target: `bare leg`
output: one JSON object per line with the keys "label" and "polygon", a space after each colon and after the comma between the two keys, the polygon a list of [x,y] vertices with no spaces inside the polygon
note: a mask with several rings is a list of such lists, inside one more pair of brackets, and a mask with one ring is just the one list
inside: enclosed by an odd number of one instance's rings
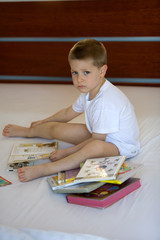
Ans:
{"label": "bare leg", "polygon": [[90,138],[80,143],[79,144],[72,147],[70,147],[66,149],[58,149],[58,150],[51,153],[50,158],[51,161],[56,161],[66,157],[78,151],[87,144],[92,141],[93,141],[93,138]]}
{"label": "bare leg", "polygon": [[34,127],[28,128],[10,124],[5,127],[3,131],[3,136],[12,137],[27,137],[31,138],[38,137],[48,139],[56,139],[60,140],[74,144],[78,144],[83,141],[91,137],[91,135],[88,131],[85,125],[86,124],[79,124],[55,122],[47,122],[49,123],[44,123],[36,126]]}
{"label": "bare leg", "polygon": [[115,145],[111,143],[107,143],[100,140],[93,140],[87,144],[78,151],[60,160],[53,162],[31,167],[25,167],[18,169],[18,173],[20,181],[23,182],[29,181],[39,177],[46,176],[57,173],[57,172],[72,169],[79,167],[80,163],[89,158],[101,157],[110,156],[114,156],[119,155],[119,153],[118,149]]}

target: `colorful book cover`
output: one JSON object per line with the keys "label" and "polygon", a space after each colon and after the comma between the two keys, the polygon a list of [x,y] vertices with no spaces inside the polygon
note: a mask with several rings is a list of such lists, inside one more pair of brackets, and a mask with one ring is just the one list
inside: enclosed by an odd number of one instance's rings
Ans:
{"label": "colorful book cover", "polygon": [[77,184],[77,183],[74,182],[74,180],[71,180],[69,183],[69,180],[66,184],[65,182],[58,183],[58,176],[56,176],[58,175],[47,178],[47,180],[52,189],[53,190],[54,190],[70,186]]}
{"label": "colorful book cover", "polygon": [[118,173],[121,167],[125,160],[125,156],[113,156],[115,157],[96,158],[86,160],[75,179],[75,182],[91,182],[96,181],[111,180],[116,179]]}
{"label": "colorful book cover", "polygon": [[107,183],[102,186],[99,188],[89,193],[77,194],[71,194],[67,195],[67,200],[69,203],[81,205],[91,207],[98,208],[102,208],[102,209],[110,206],[111,205],[137,189],[141,186],[139,178],[131,178],[129,179],[120,185],[113,184]]}
{"label": "colorful book cover", "polygon": [[2,187],[7,185],[12,184],[11,182],[0,176],[0,187]]}
{"label": "colorful book cover", "polygon": [[66,182],[66,183],[71,181],[72,179],[73,181],[79,172],[80,170],[80,168],[75,168],[77,169],[66,170],[68,171],[63,171],[58,173],[58,183]]}

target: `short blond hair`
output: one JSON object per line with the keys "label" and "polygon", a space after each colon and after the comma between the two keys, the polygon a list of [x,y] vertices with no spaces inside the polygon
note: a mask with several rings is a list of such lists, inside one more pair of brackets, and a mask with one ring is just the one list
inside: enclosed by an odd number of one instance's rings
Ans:
{"label": "short blond hair", "polygon": [[76,43],[71,49],[68,56],[68,60],[70,63],[70,60],[75,60],[92,59],[93,61],[93,65],[97,66],[99,68],[106,64],[107,64],[107,53],[105,48],[103,44],[100,42],[94,39],[86,39]]}

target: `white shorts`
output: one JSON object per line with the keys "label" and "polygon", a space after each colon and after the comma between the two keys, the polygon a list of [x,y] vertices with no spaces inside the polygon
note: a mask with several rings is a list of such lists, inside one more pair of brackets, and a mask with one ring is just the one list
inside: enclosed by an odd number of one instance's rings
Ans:
{"label": "white shorts", "polygon": [[120,153],[120,155],[126,156],[126,158],[130,158],[136,156],[138,154],[140,149],[140,145],[139,144],[135,145],[124,143],[114,140],[113,139],[110,141],[111,140],[106,138],[105,142],[109,142],[115,144],[118,149]]}

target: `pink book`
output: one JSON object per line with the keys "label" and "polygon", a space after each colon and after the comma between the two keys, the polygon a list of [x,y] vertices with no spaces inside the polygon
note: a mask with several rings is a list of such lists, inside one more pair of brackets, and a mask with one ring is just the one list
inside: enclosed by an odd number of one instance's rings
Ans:
{"label": "pink book", "polygon": [[99,208],[105,208],[111,205],[137,189],[141,186],[139,178],[131,178],[129,179],[120,185],[116,184],[112,184],[108,183],[89,193],[79,194],[71,194],[67,195],[67,201],[70,203],[75,204],[92,207]]}

